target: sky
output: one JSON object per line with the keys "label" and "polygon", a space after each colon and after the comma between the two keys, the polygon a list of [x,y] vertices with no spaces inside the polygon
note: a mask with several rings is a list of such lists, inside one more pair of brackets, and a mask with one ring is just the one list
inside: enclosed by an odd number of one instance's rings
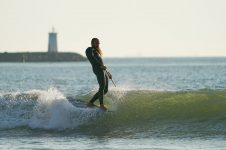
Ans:
{"label": "sky", "polygon": [[100,45],[105,57],[176,57],[187,56],[191,57],[214,56],[226,56],[226,0],[0,0],[0,52],[46,52],[48,47],[48,33],[54,28],[57,33],[58,47],[58,52],[76,52],[85,55],[85,49],[90,46],[90,41],[94,36],[100,39]]}

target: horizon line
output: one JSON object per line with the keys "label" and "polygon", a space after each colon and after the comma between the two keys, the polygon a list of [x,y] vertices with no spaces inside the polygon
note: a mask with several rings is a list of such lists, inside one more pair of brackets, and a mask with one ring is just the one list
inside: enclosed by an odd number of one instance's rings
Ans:
{"label": "horizon line", "polygon": [[[150,56],[103,56],[103,58],[180,58],[178,57],[183,58],[209,58],[213,57],[220,58],[225,58],[226,56],[226,55],[212,55],[214,56],[206,55],[196,55],[198,56],[192,55],[168,55],[170,56],[164,55],[166,56],[162,55],[152,55],[154,56],[148,55]],[[47,51],[20,51],[14,52],[16,51],[8,52],[7,51],[1,52],[0,50],[0,54],[7,53],[50,53]],[[56,53],[76,53],[81,55],[85,57],[86,56],[78,52],[70,51],[59,51]]]}

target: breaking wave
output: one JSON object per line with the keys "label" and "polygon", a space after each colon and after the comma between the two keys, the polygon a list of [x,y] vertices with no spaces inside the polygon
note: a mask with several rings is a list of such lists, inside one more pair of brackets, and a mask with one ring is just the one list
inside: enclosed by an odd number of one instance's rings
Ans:
{"label": "breaking wave", "polygon": [[127,129],[131,128],[144,131],[152,129],[162,125],[179,124],[184,125],[183,130],[187,126],[203,128],[209,128],[212,126],[221,128],[221,132],[225,132],[226,116],[226,91],[207,90],[171,92],[157,91],[147,91],[143,90],[139,91],[113,91],[109,92],[105,99],[105,102],[110,111],[105,113],[95,109],[76,106],[77,105],[72,103],[78,100],[76,99],[81,99],[86,103],[93,93],[83,96],[76,96],[71,101],[62,93],[53,87],[45,91],[39,90],[33,90],[21,93],[5,93],[0,94],[0,130],[25,127],[30,129],[65,130],[78,129],[81,131],[92,128],[93,130],[114,129]]}

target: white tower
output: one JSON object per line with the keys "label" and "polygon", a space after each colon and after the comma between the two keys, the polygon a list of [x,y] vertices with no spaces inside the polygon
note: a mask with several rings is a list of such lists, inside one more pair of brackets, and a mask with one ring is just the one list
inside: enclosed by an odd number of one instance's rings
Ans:
{"label": "white tower", "polygon": [[57,53],[58,50],[57,45],[57,34],[54,30],[54,28],[52,28],[52,32],[49,33],[49,41],[48,48],[48,52],[53,52]]}

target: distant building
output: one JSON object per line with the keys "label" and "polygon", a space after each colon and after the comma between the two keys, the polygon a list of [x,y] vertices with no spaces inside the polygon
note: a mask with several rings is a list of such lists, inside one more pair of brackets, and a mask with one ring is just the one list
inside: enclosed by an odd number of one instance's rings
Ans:
{"label": "distant building", "polygon": [[53,27],[52,32],[49,33],[49,39],[48,48],[48,52],[53,53],[51,52],[57,53],[58,52],[57,43],[57,34],[54,30],[54,29]]}

